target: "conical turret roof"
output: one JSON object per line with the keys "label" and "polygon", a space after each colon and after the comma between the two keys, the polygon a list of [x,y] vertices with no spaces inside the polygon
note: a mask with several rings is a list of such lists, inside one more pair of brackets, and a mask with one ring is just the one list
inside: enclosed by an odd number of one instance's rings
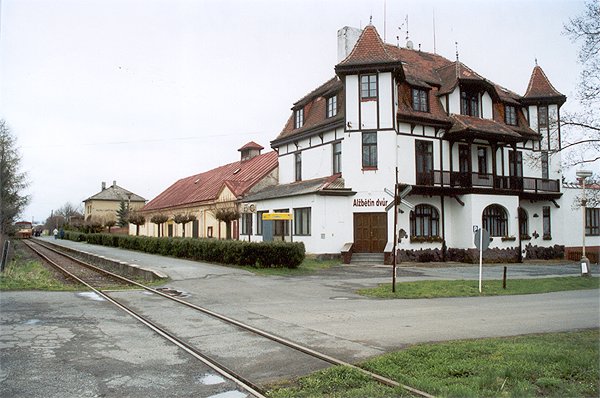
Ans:
{"label": "conical turret roof", "polygon": [[560,104],[564,103],[566,101],[566,97],[555,89],[540,66],[536,65],[533,70],[526,93],[523,97],[524,102],[556,102]]}

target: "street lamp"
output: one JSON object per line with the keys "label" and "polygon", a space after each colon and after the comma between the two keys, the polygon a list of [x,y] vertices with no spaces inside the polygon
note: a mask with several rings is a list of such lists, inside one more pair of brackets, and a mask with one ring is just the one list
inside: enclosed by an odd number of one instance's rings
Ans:
{"label": "street lamp", "polygon": [[586,204],[585,183],[585,179],[592,176],[592,172],[587,170],[580,170],[576,172],[577,177],[581,180],[582,188],[582,197],[581,204],[583,216],[582,246],[581,270],[582,276],[590,276],[590,262],[586,255],[585,241],[586,231]]}

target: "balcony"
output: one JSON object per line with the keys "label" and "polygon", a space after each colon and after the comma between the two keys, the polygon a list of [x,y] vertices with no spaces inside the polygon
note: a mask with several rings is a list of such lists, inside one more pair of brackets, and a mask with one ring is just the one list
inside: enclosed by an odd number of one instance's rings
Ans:
{"label": "balcony", "polygon": [[433,170],[435,171],[416,174],[416,186],[447,188],[457,189],[466,193],[470,191],[475,192],[481,192],[482,189],[490,189],[504,192],[551,193],[560,193],[560,185],[559,180],[554,180],[528,177],[496,176],[492,174],[467,173]]}

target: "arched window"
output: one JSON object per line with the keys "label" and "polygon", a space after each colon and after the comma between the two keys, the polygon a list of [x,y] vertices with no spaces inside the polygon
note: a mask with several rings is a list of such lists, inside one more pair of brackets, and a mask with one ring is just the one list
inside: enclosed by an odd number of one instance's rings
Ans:
{"label": "arched window", "polygon": [[506,210],[501,206],[496,204],[492,204],[484,209],[482,219],[482,223],[483,227],[489,232],[490,236],[495,237],[503,237],[508,235],[508,220]]}
{"label": "arched window", "polygon": [[519,232],[521,239],[523,239],[529,237],[528,226],[528,215],[526,211],[522,208],[520,207],[518,208],[519,222]]}
{"label": "arched window", "polygon": [[413,211],[411,211],[410,215],[411,237],[439,237],[439,212],[435,207],[426,204],[416,205]]}

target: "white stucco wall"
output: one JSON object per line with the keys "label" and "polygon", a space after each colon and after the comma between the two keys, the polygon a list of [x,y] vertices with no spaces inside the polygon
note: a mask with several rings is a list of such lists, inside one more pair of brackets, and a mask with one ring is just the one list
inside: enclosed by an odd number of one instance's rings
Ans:
{"label": "white stucco wall", "polygon": [[387,129],[394,128],[394,110],[393,89],[392,76],[390,72],[379,73],[378,78],[379,98],[379,124],[378,128],[383,129]]}
{"label": "white stucco wall", "polygon": [[[313,195],[303,195],[294,197],[265,200],[257,203],[257,211],[268,211],[272,212],[277,209],[288,208],[292,214],[294,208],[311,207],[311,236],[303,236],[293,235],[292,240],[296,242],[303,242],[308,253],[339,253],[345,243],[353,241],[353,219],[351,215],[351,197],[325,196]],[[252,241],[262,241],[262,235],[256,235],[256,222],[254,220]],[[293,221],[290,221],[293,234]],[[247,240],[247,234],[241,238]],[[289,235],[285,241],[290,240]],[[253,219],[256,220],[256,214]]]}
{"label": "white stucco wall", "polygon": [[349,75],[345,77],[345,96],[346,118],[346,122],[350,123],[351,129],[355,130],[360,129],[359,122],[359,80],[358,75]]}

